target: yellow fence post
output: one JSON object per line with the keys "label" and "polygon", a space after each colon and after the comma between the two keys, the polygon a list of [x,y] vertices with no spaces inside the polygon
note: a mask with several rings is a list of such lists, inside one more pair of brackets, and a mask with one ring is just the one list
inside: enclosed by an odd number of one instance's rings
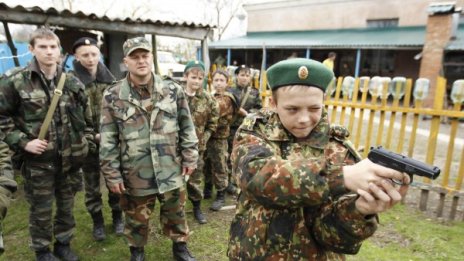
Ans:
{"label": "yellow fence post", "polygon": [[381,103],[380,118],[378,127],[376,143],[375,145],[382,145],[383,132],[383,128],[385,120],[385,113],[386,115],[385,109],[387,105],[387,100],[389,95],[388,91],[388,87],[391,81],[392,80],[388,77],[382,77],[381,81],[381,85],[382,87],[380,95],[381,99]]}
{"label": "yellow fence post", "polygon": [[[381,95],[383,89],[383,85],[380,77],[376,76],[377,77],[373,77],[369,84],[368,90],[371,95],[371,105],[376,105],[379,95]],[[371,109],[370,108],[369,114],[369,118],[368,127],[363,154],[364,158],[367,157],[370,148],[370,144],[372,136],[372,131],[374,124],[375,110]]]}
{"label": "yellow fence post", "polygon": [[[351,100],[352,104],[355,104],[357,101],[358,96],[360,79],[358,78],[356,78],[354,84],[353,96]],[[355,117],[356,109],[353,105],[351,108],[350,114],[350,118],[348,128],[349,132],[351,133],[353,129],[353,125]]]}
{"label": "yellow fence post", "polygon": [[[356,149],[359,149],[362,128],[365,108],[361,107],[360,109],[360,113],[358,121],[354,145]],[[362,94],[361,99],[361,106],[365,106],[367,98],[369,79],[370,81],[369,77],[361,77],[360,80],[361,90]]]}
{"label": "yellow fence post", "polygon": [[[407,113],[402,112],[401,115],[401,123],[400,130],[397,147],[396,152],[398,153],[402,153],[403,149],[405,132],[407,116]],[[405,108],[409,108],[411,95],[412,85],[412,80],[408,79],[406,83],[405,97],[403,103],[403,107]]]}
{"label": "yellow fence post", "polygon": [[338,104],[340,95],[342,82],[342,78],[340,76],[337,81],[336,89],[335,94],[334,101],[335,103],[332,108],[332,112],[330,120],[330,122],[335,122],[338,108]]}
{"label": "yellow fence post", "polygon": [[396,119],[396,114],[398,109],[399,103],[399,101],[402,97],[404,95],[406,80],[404,77],[395,77],[392,81],[391,85],[389,89],[389,93],[393,96],[394,99],[392,105],[392,110],[391,115],[389,120],[389,124],[385,146],[388,150],[390,148],[391,144],[392,135]]}

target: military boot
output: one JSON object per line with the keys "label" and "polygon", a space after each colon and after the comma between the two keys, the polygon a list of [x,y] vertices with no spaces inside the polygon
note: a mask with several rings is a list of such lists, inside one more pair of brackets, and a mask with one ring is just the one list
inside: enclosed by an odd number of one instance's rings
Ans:
{"label": "military boot", "polygon": [[199,223],[200,224],[206,224],[207,222],[206,218],[202,212],[201,209],[201,200],[195,201],[192,200],[193,209],[193,213],[195,218]]}
{"label": "military boot", "polygon": [[229,182],[228,187],[227,185],[226,191],[228,194],[236,196],[238,193],[238,191],[237,186]]}
{"label": "military boot", "polygon": [[125,225],[124,223],[122,211],[118,210],[114,210],[112,211],[113,229],[116,235],[123,235],[124,233],[124,229]]}
{"label": "military boot", "polygon": [[213,184],[211,183],[205,183],[203,193],[204,193],[204,197],[202,198],[207,199],[211,199],[212,197],[212,190]]}
{"label": "military boot", "polygon": [[174,259],[177,261],[196,261],[196,260],[189,250],[188,250],[186,242],[173,242],[172,250],[173,252]]}
{"label": "military boot", "polygon": [[36,261],[59,261],[59,259],[53,255],[48,247],[41,250],[35,251],[36,259]]}
{"label": "military boot", "polygon": [[130,261],[143,261],[145,260],[144,249],[143,247],[135,247],[131,246],[130,249],[131,254],[131,258]]}
{"label": "military boot", "polygon": [[218,211],[224,206],[225,202],[225,191],[217,191],[217,195],[215,200],[209,210]]}
{"label": "military boot", "polygon": [[54,246],[54,255],[63,261],[78,261],[79,259],[77,255],[71,250],[70,245],[71,244],[63,244],[59,242],[56,242]]}
{"label": "military boot", "polygon": [[101,211],[98,212],[94,213],[91,214],[91,215],[93,222],[93,232],[92,234],[95,240],[97,241],[101,241],[105,239],[106,237],[104,229],[104,221],[103,216]]}

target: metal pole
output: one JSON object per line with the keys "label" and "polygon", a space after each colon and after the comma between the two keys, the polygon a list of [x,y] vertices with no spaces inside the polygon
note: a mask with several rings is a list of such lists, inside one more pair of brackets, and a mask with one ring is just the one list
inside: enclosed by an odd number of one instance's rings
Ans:
{"label": "metal pole", "polygon": [[20,66],[19,61],[17,57],[17,50],[15,46],[14,45],[9,28],[7,22],[3,21],[4,28],[6,37],[8,42],[8,45],[11,51],[13,56],[13,60],[16,67],[18,67]]}
{"label": "metal pole", "polygon": [[356,57],[355,74],[355,78],[359,77],[360,67],[361,53],[361,49],[357,49]]}

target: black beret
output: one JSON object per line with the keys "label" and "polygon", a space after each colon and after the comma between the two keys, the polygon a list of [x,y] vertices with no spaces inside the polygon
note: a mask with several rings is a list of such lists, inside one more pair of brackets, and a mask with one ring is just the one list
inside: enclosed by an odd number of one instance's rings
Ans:
{"label": "black beret", "polygon": [[325,91],[327,87],[334,78],[333,72],[321,63],[314,60],[302,58],[296,58],[294,59],[288,59],[277,63],[271,66],[267,71],[267,77],[269,85],[273,91],[282,86],[297,85],[303,85],[312,87],[316,87],[324,91]]}
{"label": "black beret", "polygon": [[82,37],[75,41],[72,47],[73,54],[74,53],[75,53],[77,48],[84,45],[92,45],[98,47],[96,39],[95,39],[88,37]]}
{"label": "black beret", "polygon": [[244,65],[241,65],[236,68],[234,73],[236,74],[234,75],[238,75],[242,69],[243,70],[250,71],[250,68],[246,65],[242,64]]}

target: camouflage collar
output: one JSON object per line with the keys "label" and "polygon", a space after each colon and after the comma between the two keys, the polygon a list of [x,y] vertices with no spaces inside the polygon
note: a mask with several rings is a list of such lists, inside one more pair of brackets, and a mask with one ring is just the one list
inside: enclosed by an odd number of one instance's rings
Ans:
{"label": "camouflage collar", "polygon": [[[295,142],[296,140],[294,136],[284,128],[276,112],[271,112],[264,127],[263,132],[265,136],[268,140],[273,141],[286,141]],[[324,108],[321,119],[318,124],[304,141],[298,143],[303,143],[315,148],[323,149],[329,141],[329,132],[330,128],[329,124],[327,111]]]}
{"label": "camouflage collar", "polygon": [[[32,78],[34,74],[38,77],[42,77],[41,76],[42,73],[37,60],[34,56],[33,59],[29,62],[28,67],[30,71],[30,75],[27,76],[32,79]],[[57,70],[54,79],[55,83],[57,83],[59,78],[61,77],[62,69],[60,65],[57,65],[56,70]]]}

